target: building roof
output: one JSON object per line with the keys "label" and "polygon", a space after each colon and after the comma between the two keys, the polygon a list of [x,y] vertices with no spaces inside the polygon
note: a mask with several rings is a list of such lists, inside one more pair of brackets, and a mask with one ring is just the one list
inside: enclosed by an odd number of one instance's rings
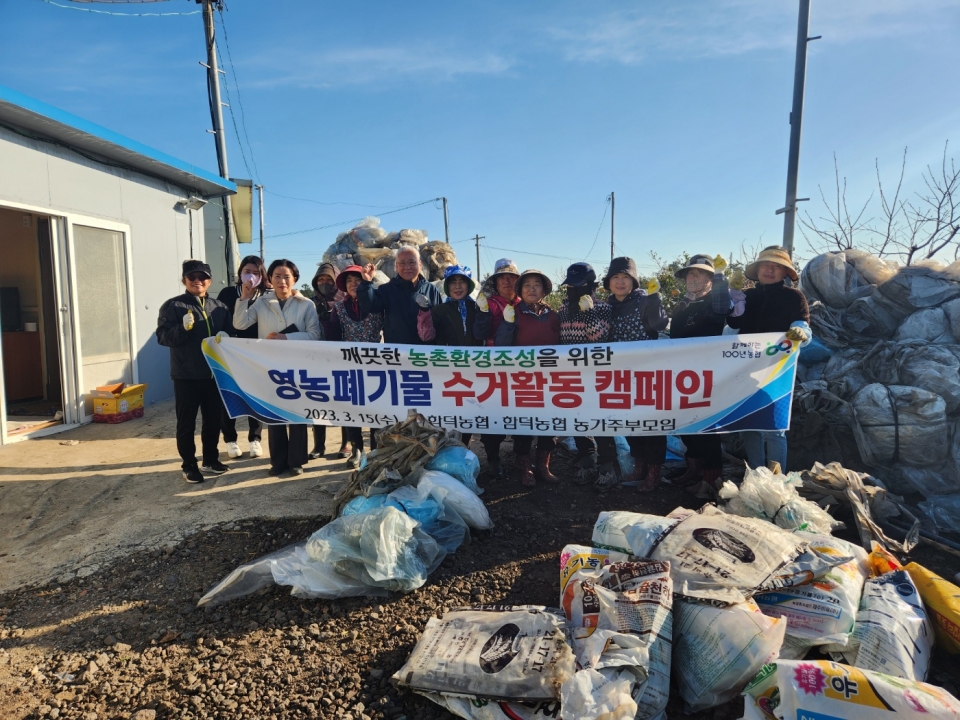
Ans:
{"label": "building roof", "polygon": [[50,140],[77,150],[87,152],[109,161],[195,191],[206,198],[236,193],[236,185],[230,181],[105,128],[6,87],[0,84],[0,123],[25,131],[43,140]]}

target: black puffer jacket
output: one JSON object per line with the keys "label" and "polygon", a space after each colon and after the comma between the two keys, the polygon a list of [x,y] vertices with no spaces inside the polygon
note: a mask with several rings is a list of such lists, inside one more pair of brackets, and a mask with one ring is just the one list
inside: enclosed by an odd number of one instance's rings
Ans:
{"label": "black puffer jacket", "polygon": [[691,302],[685,298],[678,305],[670,324],[670,339],[717,336],[722,335],[729,314],[732,310],[727,281],[721,275],[715,275],[711,292],[700,298]]}
{"label": "black puffer jacket", "polygon": [[385,343],[408,344],[424,344],[419,337],[417,326],[419,307],[414,299],[416,294],[426,295],[431,307],[441,304],[443,300],[439,290],[419,275],[415,282],[404,280],[399,275],[375,289],[372,283],[362,280],[357,290],[357,296],[360,308],[365,313],[384,313],[383,337]]}
{"label": "black puffer jacket", "polygon": [[459,303],[453,300],[449,300],[431,308],[432,320],[436,335],[434,340],[430,344],[441,346],[461,347],[466,346],[481,346],[485,342],[476,338],[473,331],[477,313],[476,302],[468,296],[465,301],[466,305],[466,333],[464,329],[464,323],[459,310]]}
{"label": "black puffer jacket", "polygon": [[808,304],[804,295],[797,288],[787,287],[782,281],[774,284],[759,284],[745,292],[745,309],[741,316],[727,318],[727,324],[732,328],[738,329],[741,334],[748,334],[770,332],[787,332],[794,322],[801,321],[809,323],[810,317]]}
{"label": "black puffer jacket", "polygon": [[[200,299],[188,292],[164,302],[160,309],[156,334],[159,344],[170,348],[171,378],[175,380],[186,379],[211,379],[213,375],[202,353],[201,344],[204,338],[213,336],[222,331],[233,334],[232,315],[225,304],[209,296]],[[184,330],[183,319],[189,309],[194,313],[194,325],[191,331]]]}

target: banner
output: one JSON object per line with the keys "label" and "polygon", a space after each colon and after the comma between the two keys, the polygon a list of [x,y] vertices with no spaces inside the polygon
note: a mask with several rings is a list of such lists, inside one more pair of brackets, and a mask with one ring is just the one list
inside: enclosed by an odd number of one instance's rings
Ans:
{"label": "banner", "polygon": [[203,349],[231,418],[249,415],[268,423],[384,427],[404,420],[411,409],[422,414],[436,425],[466,432],[518,435],[655,435],[788,429],[799,345],[780,333],[588,345],[465,348],[356,343],[234,339],[204,340]]}

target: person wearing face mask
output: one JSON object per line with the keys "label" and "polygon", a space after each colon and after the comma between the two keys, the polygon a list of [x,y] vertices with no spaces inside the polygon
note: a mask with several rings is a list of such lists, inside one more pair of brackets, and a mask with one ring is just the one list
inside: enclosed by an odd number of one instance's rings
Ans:
{"label": "person wearing face mask", "polygon": [[[718,336],[722,334],[732,307],[728,285],[723,273],[727,263],[720,255],[713,259],[706,255],[693,255],[685,266],[675,273],[675,277],[683,281],[686,287],[686,293],[676,308],[670,324],[670,339]],[[700,494],[716,492],[722,482],[722,447],[720,434],[696,434],[680,436],[686,447],[687,469],[683,475],[671,482],[678,487],[689,487],[701,481],[707,488],[700,490]]]}
{"label": "person wearing face mask", "polygon": [[[445,302],[430,308],[424,295],[417,298],[420,309],[418,320],[418,334],[422,341],[433,345],[453,347],[471,347],[482,346],[483,342],[475,337],[473,332],[477,313],[476,303],[470,295],[475,287],[471,269],[463,265],[449,266],[444,272],[443,287],[447,298]],[[462,441],[468,448],[472,433],[462,433]]]}
{"label": "person wearing face mask", "polygon": [[[358,298],[358,292],[363,281],[363,268],[358,265],[353,265],[345,268],[336,279],[337,286],[343,294],[343,298],[334,303],[333,310],[332,340],[365,343],[380,343],[385,316],[381,312],[370,312],[363,309]],[[353,446],[347,461],[348,467],[359,468],[362,461],[364,445],[362,427],[343,427],[341,431],[345,442]],[[375,431],[371,430],[371,449],[374,449]]]}
{"label": "person wearing face mask", "polygon": [[[338,288],[336,282],[339,272],[333,263],[320,263],[311,283],[314,292],[313,301],[316,307],[318,318],[323,331],[324,338],[328,340],[339,340],[335,317],[333,310],[334,303],[342,299],[345,295]],[[312,429],[313,441],[313,448],[309,454],[309,459],[316,459],[325,456],[326,432],[328,427],[324,425],[314,425]],[[349,457],[348,442],[344,432],[343,439],[338,455],[341,459]]]}
{"label": "person wearing face mask", "polygon": [[360,308],[366,313],[384,313],[383,334],[385,342],[399,344],[422,344],[417,329],[417,321],[420,307],[417,301],[417,295],[425,296],[430,307],[441,304],[442,300],[439,290],[422,276],[420,255],[416,248],[405,246],[398,251],[395,261],[397,275],[388,282],[375,288],[373,282],[376,270],[371,263],[362,269],[362,279],[357,294]]}
{"label": "person wearing face mask", "polygon": [[[498,328],[503,321],[503,312],[508,305],[514,309],[521,301],[516,291],[516,282],[520,274],[515,262],[508,258],[501,258],[495,262],[494,271],[483,284],[476,300],[477,311],[474,322],[473,335],[484,345],[493,346]],[[487,473],[492,481],[505,480],[506,474],[499,457],[499,448],[506,436],[494,434],[483,434],[481,438],[487,460]]]}
{"label": "person wearing face mask", "polygon": [[[202,483],[205,475],[220,475],[229,469],[219,461],[218,446],[222,401],[211,370],[203,354],[201,344],[205,338],[226,335],[233,331],[230,314],[225,305],[207,294],[212,281],[210,266],[199,260],[186,260],[182,266],[182,281],[186,292],[167,301],[160,308],[156,336],[159,344],[170,348],[170,364],[175,394],[177,450],[182,460],[182,478],[189,483]],[[203,466],[198,468],[195,439],[196,420],[198,409],[202,417],[201,438]]]}
{"label": "person wearing face mask", "polygon": [[[660,283],[654,278],[642,288],[634,259],[627,257],[613,258],[602,284],[609,293],[608,303],[611,309],[611,324],[608,339],[609,343],[657,340],[661,331],[666,330],[669,320],[659,295]],[[638,490],[644,493],[653,491],[660,485],[662,467],[665,461],[667,448],[667,439],[665,435],[654,436],[627,434],[626,438],[635,466],[634,472],[627,480],[639,483]]]}
{"label": "person wearing face mask", "polygon": [[[562,285],[567,294],[558,311],[560,326],[560,343],[581,345],[603,341],[610,332],[610,306],[605,302],[596,300],[595,293],[597,285],[596,274],[591,265],[584,261],[570,265]],[[576,476],[578,484],[585,484],[592,481],[600,488],[608,488],[618,483],[618,466],[615,442],[612,437],[602,437],[595,439],[590,436],[578,435],[574,437],[578,452],[575,462],[581,467]]]}
{"label": "person wearing face mask", "polygon": [[[727,320],[728,325],[743,334],[771,332],[784,332],[787,338],[799,344],[801,348],[810,343],[812,335],[809,323],[810,316],[807,302],[802,292],[795,288],[786,286],[784,279],[788,277],[794,282],[798,282],[798,275],[789,254],[781,246],[770,246],[761,251],[756,261],[746,267],[744,273],[747,279],[755,281],[757,286],[745,291],[741,313],[739,306]],[[787,444],[785,431],[752,431],[741,433],[749,465],[753,468],[770,466],[775,462],[786,472]]]}
{"label": "person wearing face mask", "polygon": [[[255,289],[254,300],[266,291],[266,269],[260,256],[252,255],[243,258],[240,262],[237,284],[222,288],[216,299],[226,306],[232,318],[244,282],[252,284]],[[227,448],[228,457],[237,458],[243,455],[238,443],[238,435],[236,427],[237,420],[230,417],[224,406],[221,418],[221,432]],[[254,417],[247,417],[249,452],[251,458],[262,456],[262,424]],[[258,336],[256,323],[249,328],[242,330],[234,329],[231,335],[239,338],[256,339]]]}
{"label": "person wearing face mask", "polygon": [[[522,302],[515,306],[509,305],[504,308],[503,320],[496,333],[496,346],[525,346],[558,345],[560,338],[560,324],[558,316],[543,299],[552,292],[552,281],[540,270],[530,269],[520,274],[514,287]],[[531,463],[530,453],[535,437],[530,435],[514,436],[514,450],[520,469],[521,483],[525,486],[534,486],[538,479],[554,485],[560,481],[550,470],[551,456],[556,444],[556,437],[537,436],[536,471]]]}
{"label": "person wearing face mask", "polygon": [[[271,262],[267,274],[273,289],[255,299],[255,288],[245,282],[235,309],[233,323],[236,328],[245,329],[257,324],[259,339],[279,341],[323,340],[323,333],[313,302],[296,291],[296,284],[300,276],[296,265],[291,260],[282,259]],[[287,472],[292,476],[303,474],[303,465],[308,461],[307,442],[307,426],[299,424],[288,425],[276,424],[268,427],[268,441],[271,467],[269,473],[272,477]]]}

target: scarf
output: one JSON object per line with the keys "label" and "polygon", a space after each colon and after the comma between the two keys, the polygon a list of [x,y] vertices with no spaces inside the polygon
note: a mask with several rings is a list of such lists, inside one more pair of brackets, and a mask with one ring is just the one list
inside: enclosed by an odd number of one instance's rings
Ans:
{"label": "scarf", "polygon": [[458,301],[451,297],[447,297],[446,302],[454,302],[458,303],[458,308],[462,323],[464,334],[467,335],[467,312],[466,295],[464,298]]}

